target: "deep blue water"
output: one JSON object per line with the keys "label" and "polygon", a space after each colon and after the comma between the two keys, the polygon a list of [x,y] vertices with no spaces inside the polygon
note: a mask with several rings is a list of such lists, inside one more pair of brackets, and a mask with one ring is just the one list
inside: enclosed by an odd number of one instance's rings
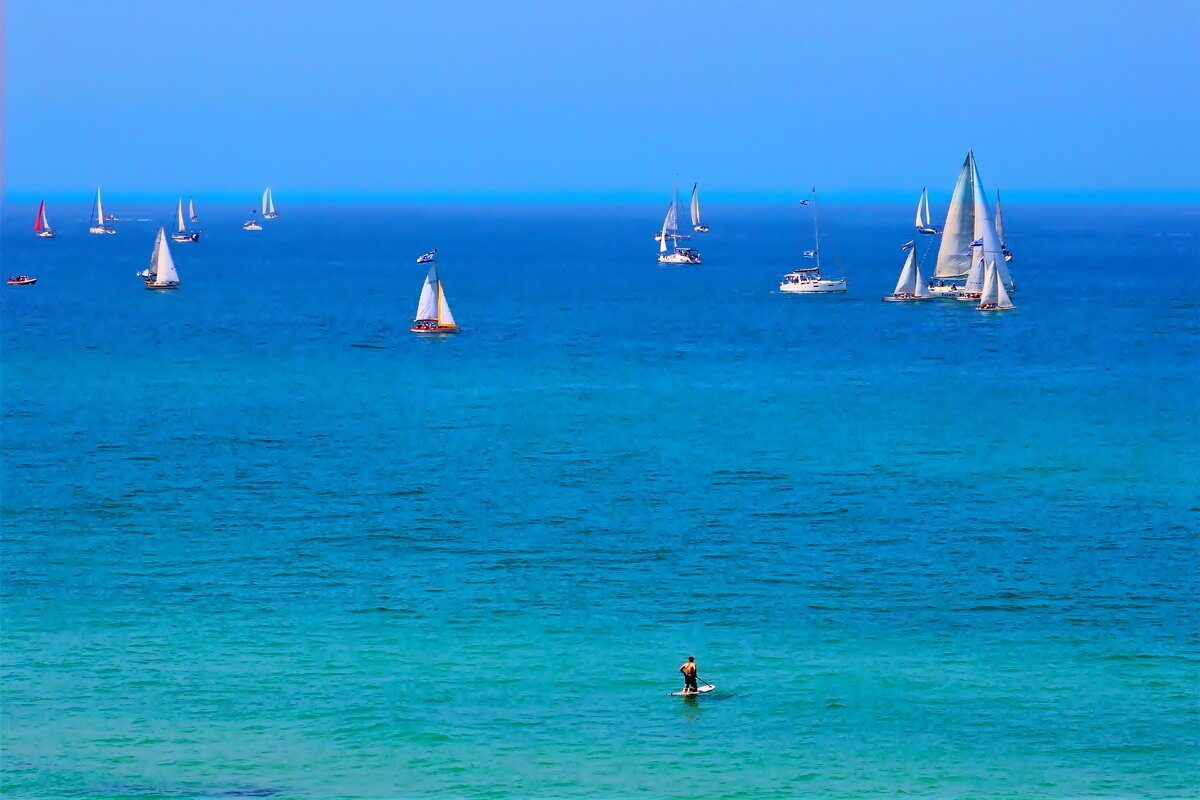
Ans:
{"label": "deep blue water", "polygon": [[[803,209],[709,204],[702,267],[662,269],[654,261],[660,207],[291,206],[259,235],[240,231],[238,210],[201,204],[203,242],[173,248],[182,290],[148,293],[133,275],[148,264],[155,226],[123,220],[115,237],[86,236],[87,206],[51,206],[57,241],[32,237],[33,206],[9,205],[4,215],[3,269],[37,274],[38,286],[3,290],[3,544],[0,562],[3,794],[8,797],[896,797],[1185,797],[1200,783],[1200,495],[1200,212],[1194,207],[1006,206],[1017,310],[985,316],[964,303],[885,304],[911,233],[909,207],[831,205],[823,210],[827,272],[849,278],[845,297],[792,297],[774,289],[811,241]],[[433,246],[461,336],[429,339],[408,332],[425,270],[412,261]],[[687,654],[719,690],[697,701],[668,697]],[[112,197],[118,216],[168,218],[172,205],[149,214]]]}

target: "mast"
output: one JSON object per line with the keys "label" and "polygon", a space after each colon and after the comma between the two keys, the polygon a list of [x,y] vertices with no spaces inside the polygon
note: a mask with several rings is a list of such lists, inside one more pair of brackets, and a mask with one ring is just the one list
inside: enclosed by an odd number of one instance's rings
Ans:
{"label": "mast", "polygon": [[820,255],[819,223],[818,218],[817,199],[815,185],[812,190],[813,225],[814,223],[814,251],[817,269],[820,270],[821,264]]}

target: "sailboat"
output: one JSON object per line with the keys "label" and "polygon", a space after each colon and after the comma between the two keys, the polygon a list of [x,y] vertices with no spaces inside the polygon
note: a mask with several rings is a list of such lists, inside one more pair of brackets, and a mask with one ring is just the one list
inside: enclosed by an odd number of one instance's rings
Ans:
{"label": "sailboat", "polygon": [[931,225],[928,198],[927,187],[924,187],[917,206],[915,224],[916,229],[919,234],[939,234],[941,230]]}
{"label": "sailboat", "polygon": [[189,218],[191,222],[198,222],[198,217],[196,212],[193,198],[189,198]]}
{"label": "sailboat", "polygon": [[149,269],[140,274],[145,278],[144,284],[147,289],[162,290],[177,289],[180,284],[179,278],[168,245],[164,226],[160,226],[156,239]]}
{"label": "sailboat", "polygon": [[942,234],[937,260],[930,288],[935,295],[947,297],[956,295],[964,287],[954,282],[965,278],[973,264],[981,258],[997,257],[1000,277],[1010,293],[1015,288],[1002,257],[1002,249],[991,215],[990,207],[986,200],[972,151],[969,150],[955,186]]}
{"label": "sailboat", "polygon": [[[417,310],[411,330],[416,333],[429,334],[441,334],[458,333],[459,329],[451,312],[438,274],[436,259],[426,258],[431,266],[422,289]],[[419,258],[417,263],[427,263]]]}
{"label": "sailboat", "polygon": [[996,197],[996,204],[995,225],[1002,250],[1005,262],[1011,262],[1013,258],[1013,254],[1007,247],[1005,239],[1002,215],[1001,200],[999,190],[997,190]]}
{"label": "sailboat", "polygon": [[263,194],[261,207],[262,207],[264,219],[273,220],[278,218],[278,214],[274,205],[271,187],[267,186]]}
{"label": "sailboat", "polygon": [[815,259],[817,266],[797,269],[785,275],[779,286],[780,292],[791,293],[845,293],[847,289],[846,279],[828,279],[822,277],[820,265],[820,248],[819,223],[816,205],[816,190],[813,186],[811,204],[806,199],[801,205],[811,205],[813,211],[814,237],[815,242],[814,249],[804,251],[804,257]]}
{"label": "sailboat", "polygon": [[1005,288],[997,266],[997,262],[994,258],[986,267],[983,292],[977,309],[981,311],[993,311],[1012,310],[1014,306]]}
{"label": "sailboat", "polygon": [[89,228],[89,233],[97,235],[115,234],[116,230],[104,224],[107,218],[104,215],[100,188],[98,185],[93,210],[95,217],[95,224]]}
{"label": "sailboat", "polygon": [[705,233],[709,232],[709,227],[701,223],[701,218],[700,205],[698,195],[698,183],[694,183],[690,204],[690,212],[692,225],[694,233]]}
{"label": "sailboat", "polygon": [[886,302],[907,302],[927,300],[933,297],[920,271],[920,265],[916,255],[915,242],[907,247],[908,254],[897,283],[892,294],[881,299]]}
{"label": "sailboat", "polygon": [[178,201],[176,218],[177,232],[171,235],[171,239],[178,243],[187,243],[198,242],[200,238],[200,231],[188,231],[185,224],[182,202],[181,196]]}
{"label": "sailboat", "polygon": [[56,234],[49,224],[45,209],[45,201],[44,198],[41,202],[35,221],[34,229],[37,236],[41,238],[55,238]]}
{"label": "sailboat", "polygon": [[[659,264],[684,265],[693,265],[701,263],[701,255],[698,251],[685,247],[679,247],[678,241],[689,237],[678,233],[678,182],[676,182],[674,196],[665,216],[660,233],[655,237],[660,243],[658,260]],[[668,252],[668,239],[672,243]]]}

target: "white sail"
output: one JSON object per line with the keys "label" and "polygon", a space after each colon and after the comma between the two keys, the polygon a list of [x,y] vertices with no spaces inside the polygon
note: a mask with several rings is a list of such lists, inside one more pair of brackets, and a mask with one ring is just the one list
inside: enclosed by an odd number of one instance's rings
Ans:
{"label": "white sail", "polygon": [[198,218],[195,210],[194,199],[190,197],[189,202],[189,217],[191,221],[195,222]]}
{"label": "white sail", "polygon": [[270,188],[269,186],[264,189],[261,201],[261,209],[264,214],[270,213],[268,208],[268,204],[270,200]]}
{"label": "white sail", "polygon": [[457,326],[452,314],[445,296],[444,287],[438,282],[438,302],[437,319],[439,326]]}
{"label": "white sail", "polygon": [[104,216],[101,197],[100,187],[98,185],[97,190],[96,202],[97,218],[97,226],[103,226],[104,222]]}
{"label": "white sail", "polygon": [[700,207],[698,196],[698,183],[693,185],[693,191],[691,197],[690,207],[691,221],[693,228],[697,227],[701,224]]}
{"label": "white sail", "polygon": [[667,219],[667,230],[672,235],[676,234],[678,229],[678,201],[676,197],[671,204],[668,210]]}
{"label": "white sail", "polygon": [[984,287],[985,269],[984,263],[982,257],[974,262],[967,276],[964,291],[970,293],[977,293],[982,292]]}
{"label": "white sail", "polygon": [[914,294],[916,285],[915,264],[915,248],[909,250],[908,254],[898,281],[894,290],[893,294],[897,295],[904,294]]}
{"label": "white sail", "polygon": [[45,209],[45,204],[43,200],[41,208],[41,226],[43,231],[52,231]]}
{"label": "white sail", "polygon": [[914,258],[914,287],[911,293],[916,297],[930,297],[932,294],[920,270],[920,262]]}
{"label": "white sail", "polygon": [[997,304],[999,283],[997,275],[996,264],[994,260],[986,266],[980,301],[980,306]]}
{"label": "white sail", "polygon": [[154,284],[161,285],[179,282],[179,278],[170,252],[164,227],[160,226],[156,240],[150,268],[155,277]]}
{"label": "white sail", "polygon": [[1001,200],[999,191],[997,189],[997,194],[995,218],[995,225],[997,234],[1002,248],[1005,247],[1005,241],[1002,217]]}
{"label": "white sail", "polygon": [[[997,278],[996,282],[996,300],[997,308],[1002,309],[1008,309],[1015,308],[1004,285],[1003,280]],[[1003,264],[1003,258],[997,262],[997,265]],[[999,270],[997,266],[997,275],[999,276]]]}
{"label": "white sail", "polygon": [[927,191],[925,186],[919,199],[916,211],[915,226],[918,229],[931,227]]}
{"label": "white sail", "polygon": [[439,295],[436,263],[430,270],[423,286],[419,301],[418,307],[414,321],[423,321],[436,320],[438,316]]}
{"label": "white sail", "polygon": [[975,175],[973,152],[969,151],[955,186],[944,226],[933,277],[940,279],[962,278],[969,270],[972,262],[969,245],[974,239],[974,222],[973,183]]}
{"label": "white sail", "polygon": [[665,253],[667,250],[668,231],[670,223],[673,204],[668,209],[667,213],[664,218],[660,238],[660,253]]}
{"label": "white sail", "polygon": [[180,196],[177,207],[177,232],[183,234],[186,229],[182,204],[182,199]]}
{"label": "white sail", "polygon": [[[1001,281],[1007,288],[1011,288],[1013,284],[1003,257],[1003,249],[991,216],[991,211],[984,192],[981,181],[972,159],[974,203],[974,238],[971,243],[980,242],[981,256],[986,260],[997,259],[997,270]],[[972,247],[972,253],[977,249]]]}

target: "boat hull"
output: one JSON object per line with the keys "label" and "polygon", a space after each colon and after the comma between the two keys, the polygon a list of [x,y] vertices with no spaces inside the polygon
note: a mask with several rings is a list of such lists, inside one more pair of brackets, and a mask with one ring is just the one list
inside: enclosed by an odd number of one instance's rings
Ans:
{"label": "boat hull", "polygon": [[154,290],[175,290],[179,288],[179,283],[177,282],[164,283],[160,284],[152,280],[147,280],[143,283],[147,289]]}
{"label": "boat hull", "polygon": [[915,296],[909,295],[905,296],[899,295],[891,295],[880,298],[884,302],[894,302],[898,303],[907,302],[918,302],[932,300],[932,296]]}
{"label": "boat hull", "polygon": [[278,213],[269,213],[263,215],[263,219],[272,220],[278,219],[279,216]]}
{"label": "boat hull", "polygon": [[702,261],[700,253],[692,251],[678,251],[668,254],[658,256],[658,263],[666,265],[700,265]]}
{"label": "boat hull", "polygon": [[197,243],[200,239],[200,231],[195,232],[171,234],[172,241],[179,243]]}
{"label": "boat hull", "polygon": [[11,286],[27,286],[36,284],[38,279],[36,278],[26,278],[22,279],[8,279],[7,284]]}
{"label": "boat hull", "polygon": [[242,224],[242,229],[246,231],[262,231],[262,226],[255,222],[246,222]]}
{"label": "boat hull", "polygon": [[803,284],[780,284],[780,291],[785,293],[804,294],[844,293],[848,290],[844,280],[832,281],[823,280],[819,282]]}
{"label": "boat hull", "polygon": [[89,228],[89,233],[95,235],[112,235],[116,233],[116,229],[105,226],[93,226]]}
{"label": "boat hull", "polygon": [[456,326],[423,326],[415,325],[410,328],[411,332],[422,334],[435,334],[439,335],[450,334],[458,334],[460,329]]}
{"label": "boat hull", "polygon": [[693,229],[695,233],[705,233],[709,232],[709,226],[705,225],[699,225]]}
{"label": "boat hull", "polygon": [[52,238],[56,238],[57,234],[52,231],[44,230],[35,233],[39,238],[43,238],[47,239]]}

